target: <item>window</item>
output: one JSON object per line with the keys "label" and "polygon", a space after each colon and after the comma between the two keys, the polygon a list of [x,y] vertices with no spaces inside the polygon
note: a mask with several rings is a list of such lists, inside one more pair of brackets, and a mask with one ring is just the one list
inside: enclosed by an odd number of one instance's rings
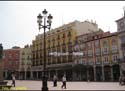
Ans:
{"label": "window", "polygon": [[88,50],[88,56],[92,56],[93,55],[92,50]]}
{"label": "window", "polygon": [[21,64],[24,65],[24,61],[23,60]]}
{"label": "window", "polygon": [[70,43],[72,42],[70,37],[68,40],[69,44]]}
{"label": "window", "polygon": [[65,34],[63,34],[63,38],[65,38]]}
{"label": "window", "polygon": [[114,40],[116,39],[112,39],[112,44],[114,45],[116,41]]}
{"label": "window", "polygon": [[80,63],[81,64],[83,64],[83,60],[81,58]]}
{"label": "window", "polygon": [[108,52],[108,48],[104,47],[106,48],[103,48],[104,55],[105,54],[109,53]]}
{"label": "window", "polygon": [[18,65],[18,61],[16,61],[15,64]]}
{"label": "window", "polygon": [[69,36],[71,36],[71,32],[69,30],[68,35]]}
{"label": "window", "polygon": [[104,63],[108,63],[108,57],[104,57]]}
{"label": "window", "polygon": [[112,51],[113,53],[118,51],[117,46],[112,46]]}
{"label": "window", "polygon": [[99,40],[96,40],[95,42],[95,46],[98,47],[99,47]]}
{"label": "window", "polygon": [[18,59],[18,54],[16,52],[16,59]]}
{"label": "window", "polygon": [[29,61],[27,61],[27,65],[30,65],[32,63]]}
{"label": "window", "polygon": [[91,43],[88,43],[88,48],[91,48]]}
{"label": "window", "polygon": [[28,55],[27,60],[30,60],[30,57]]}
{"label": "window", "polygon": [[118,58],[116,54],[114,57],[113,55],[113,61],[116,62]]}
{"label": "window", "polygon": [[60,36],[58,35],[57,39],[60,39]]}
{"label": "window", "polygon": [[92,59],[88,59],[90,60],[88,61],[91,66],[93,64],[93,60]]}
{"label": "window", "polygon": [[83,56],[87,55],[86,54],[85,50],[84,52],[83,50]]}
{"label": "window", "polygon": [[23,53],[22,51],[22,55],[25,55],[24,51]]}
{"label": "window", "polygon": [[98,49],[100,48],[96,49],[96,54],[100,54],[100,49]]}
{"label": "window", "polygon": [[107,42],[105,41],[103,41],[103,46],[107,46]]}
{"label": "window", "polygon": [[9,54],[9,58],[13,57],[11,56],[13,55]]}
{"label": "window", "polygon": [[101,62],[100,58],[96,58],[96,64],[100,64]]}

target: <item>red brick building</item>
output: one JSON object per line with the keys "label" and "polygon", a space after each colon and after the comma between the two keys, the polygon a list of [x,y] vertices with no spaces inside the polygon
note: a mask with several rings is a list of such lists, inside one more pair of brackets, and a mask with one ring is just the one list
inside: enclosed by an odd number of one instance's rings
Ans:
{"label": "red brick building", "polygon": [[20,62],[20,48],[18,47],[14,47],[11,49],[5,49],[3,53],[4,53],[4,78],[6,79],[10,79],[11,77],[11,73],[14,72],[18,75],[19,66]]}

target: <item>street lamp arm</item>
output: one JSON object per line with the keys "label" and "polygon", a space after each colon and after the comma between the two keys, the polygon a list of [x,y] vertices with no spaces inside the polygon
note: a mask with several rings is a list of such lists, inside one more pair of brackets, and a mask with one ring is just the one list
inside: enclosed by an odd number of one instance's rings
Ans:
{"label": "street lamp arm", "polygon": [[47,28],[50,30],[51,26],[51,24],[46,26],[48,27]]}

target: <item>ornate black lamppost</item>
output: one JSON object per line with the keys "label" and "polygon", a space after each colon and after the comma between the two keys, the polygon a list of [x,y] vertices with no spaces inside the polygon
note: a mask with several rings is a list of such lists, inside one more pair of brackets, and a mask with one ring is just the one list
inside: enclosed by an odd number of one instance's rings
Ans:
{"label": "ornate black lamppost", "polygon": [[[43,87],[42,85],[42,91],[48,91],[47,83],[47,79],[46,68],[46,36],[45,31],[46,33],[46,29],[47,27],[50,31],[52,21],[51,21],[53,17],[52,17],[50,13],[48,17],[47,14],[48,13],[45,8],[43,12],[42,10],[43,16],[40,14],[37,16],[37,20],[38,18],[37,22],[39,27],[39,31],[42,27],[44,30],[44,58],[43,71],[44,72],[42,80],[43,82],[42,83]],[[42,18],[43,20],[43,26],[42,23]]]}

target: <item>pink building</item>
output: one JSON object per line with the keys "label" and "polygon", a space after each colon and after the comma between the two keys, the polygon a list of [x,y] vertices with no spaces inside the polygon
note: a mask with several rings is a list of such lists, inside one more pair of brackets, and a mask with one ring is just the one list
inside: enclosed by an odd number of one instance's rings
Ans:
{"label": "pink building", "polygon": [[14,47],[11,49],[5,49],[4,52],[4,75],[5,79],[10,79],[11,77],[11,73],[14,72],[18,75],[19,66],[20,58],[20,48],[18,47]]}

